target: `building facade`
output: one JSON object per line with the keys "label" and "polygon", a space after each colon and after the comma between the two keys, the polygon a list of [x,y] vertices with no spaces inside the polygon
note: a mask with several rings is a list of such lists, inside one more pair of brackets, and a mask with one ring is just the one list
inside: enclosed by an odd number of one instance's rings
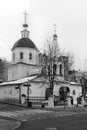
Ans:
{"label": "building facade", "polygon": [[[48,78],[43,77],[45,76],[40,76],[41,73],[45,71],[46,68],[43,68],[46,61],[44,54],[40,53],[40,52],[34,43],[29,37],[28,25],[25,19],[25,23],[23,25],[23,30],[21,33],[21,39],[18,40],[13,46],[11,50],[12,52],[12,62],[8,69],[8,81],[4,83],[0,84],[0,99],[4,100],[11,99],[16,99],[20,101],[22,102],[20,103],[24,103],[24,100],[22,100],[24,94],[26,99],[28,95],[27,96],[28,91],[26,87],[25,87],[22,85],[26,82],[28,82],[32,85],[31,86],[29,89],[29,96],[32,97],[42,97],[40,96],[47,98],[47,95],[49,87]],[[55,65],[56,71],[56,75],[53,92],[53,95],[61,96],[61,90],[62,92],[64,88],[68,89],[66,91],[67,95],[71,96],[73,99],[74,104],[76,104],[77,100],[77,97],[81,96],[82,92],[82,89],[80,84],[76,83],[70,83],[68,80],[68,58],[65,56],[60,55],[60,52],[57,41],[57,35],[54,31],[54,34],[52,38],[52,46],[53,50],[57,50],[52,52],[53,55],[56,55]],[[36,75],[35,77],[33,76]],[[17,88],[19,89],[16,89]]]}
{"label": "building facade", "polygon": [[21,30],[21,39],[18,40],[13,46],[11,50],[12,52],[12,63],[8,69],[8,81],[15,80],[25,77],[29,75],[38,73],[39,72],[38,65],[38,59],[39,51],[34,43],[29,37],[29,31],[27,30],[28,26],[28,23],[27,25],[26,20],[24,24],[23,23],[23,28],[24,28],[22,32]]}

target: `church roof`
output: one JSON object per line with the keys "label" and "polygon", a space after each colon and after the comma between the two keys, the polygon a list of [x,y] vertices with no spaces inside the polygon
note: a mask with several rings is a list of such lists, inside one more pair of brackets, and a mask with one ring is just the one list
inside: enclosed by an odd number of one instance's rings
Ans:
{"label": "church roof", "polygon": [[18,40],[14,45],[12,49],[12,50],[16,48],[23,47],[35,49],[38,51],[39,51],[35,44],[33,42],[30,38],[22,38]]}
{"label": "church roof", "polygon": [[0,86],[11,85],[17,84],[21,84],[32,80],[36,78],[38,76],[30,76],[28,77],[23,78],[13,81],[9,81],[1,83],[0,82]]}

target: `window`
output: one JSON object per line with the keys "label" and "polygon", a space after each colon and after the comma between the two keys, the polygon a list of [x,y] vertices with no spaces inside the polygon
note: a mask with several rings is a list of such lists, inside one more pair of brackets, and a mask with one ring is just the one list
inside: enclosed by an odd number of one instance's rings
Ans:
{"label": "window", "polygon": [[15,53],[13,53],[13,61],[15,61]]}
{"label": "window", "polygon": [[30,52],[29,57],[30,61],[32,58],[32,54]]}
{"label": "window", "polygon": [[53,66],[53,74],[56,75],[56,73],[57,65],[55,63]]}
{"label": "window", "polygon": [[23,59],[23,53],[21,51],[20,55],[20,59]]}
{"label": "window", "polygon": [[62,76],[62,65],[60,64],[59,66],[60,76]]}
{"label": "window", "polygon": [[73,95],[77,94],[76,93],[74,89],[73,91]]}

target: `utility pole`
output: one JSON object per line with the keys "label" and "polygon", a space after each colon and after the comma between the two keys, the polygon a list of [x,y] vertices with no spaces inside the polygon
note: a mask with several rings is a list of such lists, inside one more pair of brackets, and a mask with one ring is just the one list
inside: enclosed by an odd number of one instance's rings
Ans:
{"label": "utility pole", "polygon": [[29,81],[25,83],[24,82],[23,86],[27,87],[27,106],[30,107],[31,107],[31,102],[29,102],[29,88],[31,85]]}

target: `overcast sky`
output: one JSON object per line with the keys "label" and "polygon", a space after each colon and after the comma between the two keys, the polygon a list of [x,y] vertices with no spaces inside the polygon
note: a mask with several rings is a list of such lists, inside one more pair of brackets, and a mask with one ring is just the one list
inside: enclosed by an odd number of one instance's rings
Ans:
{"label": "overcast sky", "polygon": [[58,43],[60,47],[60,48],[65,49],[65,52],[70,52],[74,55],[75,65],[75,69],[79,69],[84,70],[84,62],[87,58],[87,0],[0,0],[0,57],[5,57],[9,60],[11,60],[11,49],[14,44],[17,40],[21,38],[21,33],[20,33],[23,28],[22,27],[24,20],[23,12],[26,10],[28,14],[28,21],[30,34],[30,38],[32,39],[39,49],[41,49],[46,39],[53,35],[53,24],[56,24],[57,26]]}

